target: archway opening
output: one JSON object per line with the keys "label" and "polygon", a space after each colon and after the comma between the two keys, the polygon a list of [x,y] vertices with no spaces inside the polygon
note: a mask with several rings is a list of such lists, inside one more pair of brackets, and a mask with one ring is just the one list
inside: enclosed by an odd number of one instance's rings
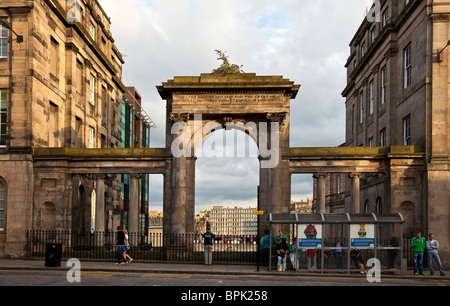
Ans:
{"label": "archway opening", "polygon": [[235,129],[219,129],[206,136],[196,149],[195,196],[195,210],[196,220],[194,228],[196,233],[200,233],[206,230],[206,226],[210,225],[213,232],[218,236],[224,236],[229,235],[250,237],[257,235],[257,218],[253,213],[258,207],[258,187],[260,179],[259,161],[258,157],[259,153],[256,142],[245,132]]}

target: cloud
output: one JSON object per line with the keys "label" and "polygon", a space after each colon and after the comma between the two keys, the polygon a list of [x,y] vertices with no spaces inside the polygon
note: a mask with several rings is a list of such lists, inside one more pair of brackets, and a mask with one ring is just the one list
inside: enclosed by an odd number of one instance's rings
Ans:
{"label": "cloud", "polygon": [[[155,86],[180,75],[197,75],[210,72],[220,65],[213,50],[218,49],[226,50],[232,63],[244,65],[244,72],[254,72],[260,75],[282,75],[302,85],[296,100],[292,101],[291,114],[291,146],[297,147],[314,146],[337,146],[345,141],[345,103],[340,94],[346,85],[346,71],[344,66],[349,54],[349,43],[362,21],[368,3],[360,0],[276,0],[226,0],[131,0],[126,2],[118,0],[99,0],[112,22],[111,29],[117,48],[126,55],[122,81],[128,86],[135,86],[142,96],[144,109],[158,126],[151,134],[151,147],[165,147],[165,102],[159,97]],[[255,189],[259,176],[258,163],[245,160],[225,161],[221,159],[204,160],[199,158],[197,162],[197,188],[196,206],[203,207],[219,203],[238,201],[248,203],[256,199]],[[306,186],[312,189],[311,178],[305,177],[298,178],[296,193],[303,193],[305,198],[311,194]],[[151,184],[161,185],[159,177],[151,180]],[[161,203],[158,195],[156,202]]]}

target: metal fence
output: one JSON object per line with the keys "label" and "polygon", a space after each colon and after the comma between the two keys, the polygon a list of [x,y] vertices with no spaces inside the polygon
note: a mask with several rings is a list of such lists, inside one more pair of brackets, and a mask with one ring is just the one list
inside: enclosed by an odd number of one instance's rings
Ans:
{"label": "metal fence", "polygon": [[[29,230],[27,238],[26,257],[32,259],[46,258],[46,244],[59,244],[62,248],[62,259],[76,258],[81,260],[104,261],[116,261],[116,233],[98,232],[81,233],[68,231]],[[204,253],[202,236],[198,234],[165,234],[153,233],[148,236],[143,236],[136,233],[129,233],[129,240],[130,248],[126,253],[135,260],[147,262],[171,262],[204,263]],[[213,262],[217,264],[257,264],[258,245],[255,237],[222,236],[215,238],[213,252]]]}

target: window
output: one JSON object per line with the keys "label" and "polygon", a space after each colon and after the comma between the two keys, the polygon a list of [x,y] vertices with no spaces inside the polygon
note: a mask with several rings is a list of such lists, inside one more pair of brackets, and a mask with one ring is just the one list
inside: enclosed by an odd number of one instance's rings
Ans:
{"label": "window", "polygon": [[52,37],[51,36],[50,49],[50,72],[54,77],[58,78],[59,70],[59,45],[57,41]]}
{"label": "window", "polygon": [[89,29],[89,33],[91,37],[95,42],[96,39],[96,31],[95,26],[91,23],[90,22]]}
{"label": "window", "polygon": [[386,9],[383,14],[382,17],[382,26],[385,27],[387,23],[388,19],[388,9]]}
{"label": "window", "polygon": [[337,188],[337,192],[338,194],[341,193],[341,177],[338,173],[337,178],[337,182],[336,180]]}
{"label": "window", "polygon": [[364,98],[363,91],[360,95],[360,101],[359,105],[360,111],[360,123],[363,123],[364,113]]}
{"label": "window", "polygon": [[83,93],[83,64],[79,61],[77,59],[76,64],[76,90],[81,96]]}
{"label": "window", "polygon": [[0,141],[0,146],[6,146],[7,130],[7,94],[6,90],[0,90]]}
{"label": "window", "polygon": [[411,145],[411,129],[410,131],[411,123],[411,116],[409,115],[403,119],[403,139],[404,145]]}
{"label": "window", "polygon": [[0,58],[7,58],[8,54],[8,30],[4,27],[0,25]]}
{"label": "window", "polygon": [[361,57],[362,59],[365,55],[365,44],[362,44],[361,47]]}
{"label": "window", "polygon": [[386,66],[382,68],[381,73],[381,102],[382,106],[386,101],[387,97],[387,70]]}
{"label": "window", "polygon": [[380,132],[380,146],[385,147],[386,145],[386,129],[382,129]]}
{"label": "window", "polygon": [[77,117],[76,118],[75,128],[76,134],[76,140],[75,147],[78,148],[82,148],[83,142],[83,133],[82,129],[83,123],[81,118]]}
{"label": "window", "polygon": [[6,200],[6,192],[4,183],[0,179],[0,231],[4,231],[5,229],[5,218]]}
{"label": "window", "polygon": [[370,137],[368,140],[368,147],[373,147],[373,137]]}
{"label": "window", "polygon": [[369,84],[369,115],[372,115],[374,111],[374,84],[372,80]]}
{"label": "window", "polygon": [[378,197],[376,203],[376,211],[374,211],[378,214],[382,214],[383,212],[383,210],[382,201],[380,197]]}
{"label": "window", "polygon": [[375,28],[371,30],[371,34],[369,35],[371,35],[370,40],[371,44],[374,43],[376,36],[375,32]]}
{"label": "window", "polygon": [[95,97],[96,93],[95,89],[96,83],[96,79],[92,74],[90,77],[90,95],[89,102],[93,105],[95,105]]}
{"label": "window", "polygon": [[51,102],[50,101],[49,109],[48,130],[49,135],[48,146],[51,147],[59,147],[59,136],[58,138],[59,131],[58,126],[59,114],[59,110],[57,105]]}
{"label": "window", "polygon": [[411,84],[411,73],[412,69],[411,64],[411,45],[408,45],[404,50],[404,87],[405,89],[409,87]]}
{"label": "window", "polygon": [[88,144],[88,148],[94,148],[95,133],[95,129],[93,127],[89,126],[89,135]]}

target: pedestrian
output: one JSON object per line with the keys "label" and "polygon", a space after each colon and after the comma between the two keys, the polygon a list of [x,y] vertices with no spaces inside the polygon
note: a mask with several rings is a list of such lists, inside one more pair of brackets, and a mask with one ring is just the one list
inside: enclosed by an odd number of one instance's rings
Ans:
{"label": "pedestrian", "polygon": [[123,248],[125,245],[125,234],[122,229],[121,226],[117,226],[116,245],[116,250],[117,264],[123,265],[126,261],[123,255]]}
{"label": "pedestrian", "polygon": [[[389,249],[388,252],[388,260],[387,269],[392,270],[394,269],[395,263],[396,258],[398,254],[398,249]],[[397,247],[399,246],[399,242],[397,237],[395,237],[393,233],[389,233],[388,238],[389,238],[389,242],[388,247],[393,248]]]}
{"label": "pedestrian", "polygon": [[433,265],[432,261],[434,257],[436,263],[438,266],[440,273],[441,277],[445,275],[445,273],[441,263],[439,255],[438,256],[439,243],[438,241],[434,239],[434,234],[430,232],[428,241],[426,241],[426,245],[428,254],[430,273],[432,276],[434,273]]}
{"label": "pedestrian", "polygon": [[354,262],[357,269],[360,269],[360,273],[365,273],[364,266],[364,262],[362,258],[361,253],[359,249],[354,249],[350,252],[350,256]]}
{"label": "pedestrian", "polygon": [[286,259],[288,250],[288,246],[285,238],[281,238],[280,243],[277,244],[276,252],[277,254],[278,259],[277,262],[277,270],[280,271],[285,271],[286,269]]}
{"label": "pedestrian", "polygon": [[212,265],[212,258],[213,244],[215,235],[214,234],[210,232],[210,227],[207,227],[207,230],[202,236],[204,240],[204,251],[205,261],[205,265]]}
{"label": "pedestrian", "polygon": [[272,245],[274,244],[274,240],[272,236],[270,234],[270,230],[265,230],[265,235],[262,237],[261,242],[262,253],[263,259],[263,263],[265,266],[268,271],[270,266],[271,244]]}
{"label": "pedestrian", "polygon": [[332,255],[332,251],[329,247],[328,240],[325,236],[323,239],[324,250],[323,248],[323,267],[324,269],[328,269],[328,265],[329,259]]}
{"label": "pedestrian", "polygon": [[411,240],[411,244],[413,255],[414,274],[416,275],[421,274],[419,275],[424,275],[423,270],[423,255],[425,247],[426,242],[424,237],[422,237],[422,233],[421,232],[417,232],[416,236]]}
{"label": "pedestrian", "polygon": [[310,270],[316,270],[317,268],[317,263],[316,250],[314,249],[308,249],[306,253],[307,265],[307,269]]}
{"label": "pedestrian", "polygon": [[294,270],[297,270],[298,266],[299,268],[299,263],[301,256],[300,250],[298,248],[297,244],[297,240],[294,236],[294,238],[292,238],[292,244],[290,244],[289,249],[289,257]]}
{"label": "pedestrian", "polygon": [[128,233],[126,229],[123,230],[123,231],[125,235],[125,244],[123,248],[123,255],[126,263],[130,263],[134,260],[127,254],[127,252],[130,248],[129,239]]}
{"label": "pedestrian", "polygon": [[284,238],[287,243],[288,239],[287,236],[283,234],[282,230],[279,230],[279,234],[276,238],[276,242],[277,244],[281,243],[281,239]]}
{"label": "pedestrian", "polygon": [[343,262],[342,260],[345,254],[344,245],[341,240],[341,238],[339,235],[336,239],[336,241],[333,245],[333,255],[337,263],[337,269],[343,269]]}

